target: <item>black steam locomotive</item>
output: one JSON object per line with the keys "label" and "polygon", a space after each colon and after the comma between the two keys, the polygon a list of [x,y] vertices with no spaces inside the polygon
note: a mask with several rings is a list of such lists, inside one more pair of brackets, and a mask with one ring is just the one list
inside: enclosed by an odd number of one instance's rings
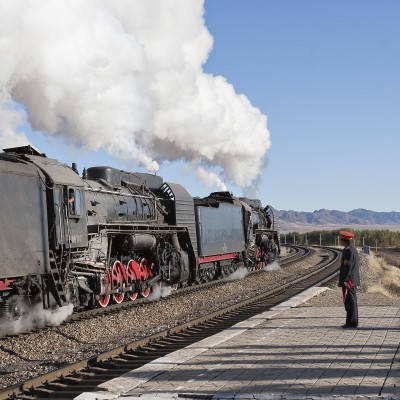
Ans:
{"label": "black steam locomotive", "polygon": [[21,304],[42,304],[44,309],[71,304],[78,310],[100,306],[105,307],[112,301],[117,303],[147,296],[156,283],[177,286],[200,283],[224,277],[242,266],[251,270],[261,268],[275,259],[280,253],[274,210],[270,207],[262,208],[260,201],[234,197],[228,192],[216,192],[203,199],[194,198],[179,184],[164,182],[161,177],[149,174],[127,172],[108,167],[94,167],[84,170],[82,179],[78,174],[75,166],[69,167],[45,156],[30,146],[4,149],[0,157],[0,318],[11,318],[20,315]]}

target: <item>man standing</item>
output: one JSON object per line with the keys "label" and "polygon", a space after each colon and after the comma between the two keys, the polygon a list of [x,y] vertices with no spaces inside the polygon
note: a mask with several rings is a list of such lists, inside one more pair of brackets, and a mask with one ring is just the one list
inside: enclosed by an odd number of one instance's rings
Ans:
{"label": "man standing", "polygon": [[346,319],[346,323],[342,328],[357,327],[358,325],[358,308],[356,290],[360,284],[359,269],[359,258],[358,253],[352,242],[354,235],[353,233],[344,231],[339,232],[344,248],[342,254],[339,281],[338,286],[342,288],[344,306],[347,314]]}

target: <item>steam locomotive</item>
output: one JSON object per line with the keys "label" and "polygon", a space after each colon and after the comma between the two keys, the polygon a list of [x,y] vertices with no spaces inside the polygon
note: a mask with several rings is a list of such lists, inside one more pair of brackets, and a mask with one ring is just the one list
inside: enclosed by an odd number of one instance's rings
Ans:
{"label": "steam locomotive", "polygon": [[153,286],[162,284],[179,287],[222,278],[242,266],[251,270],[261,268],[270,263],[280,254],[276,215],[272,207],[263,208],[259,200],[233,197],[229,192],[215,192],[204,198],[193,198],[180,184],[164,182],[161,177],[144,173],[132,173],[109,167],[90,167],[80,177],[74,164],[70,167],[46,156],[29,146],[5,149],[0,157],[0,318],[14,318],[19,316],[24,305],[42,304],[44,309],[71,304],[76,311],[149,296]]}

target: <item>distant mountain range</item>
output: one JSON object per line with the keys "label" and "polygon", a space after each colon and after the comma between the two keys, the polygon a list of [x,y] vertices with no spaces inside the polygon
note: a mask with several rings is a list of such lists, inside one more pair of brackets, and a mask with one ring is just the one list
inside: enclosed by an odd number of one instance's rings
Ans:
{"label": "distant mountain range", "polygon": [[280,231],[285,232],[293,231],[304,232],[318,230],[329,230],[350,227],[353,229],[379,229],[400,230],[400,212],[377,212],[364,209],[356,209],[349,212],[345,212],[334,210],[321,209],[313,212],[300,212],[291,210],[287,211],[283,210],[279,211],[280,219]]}

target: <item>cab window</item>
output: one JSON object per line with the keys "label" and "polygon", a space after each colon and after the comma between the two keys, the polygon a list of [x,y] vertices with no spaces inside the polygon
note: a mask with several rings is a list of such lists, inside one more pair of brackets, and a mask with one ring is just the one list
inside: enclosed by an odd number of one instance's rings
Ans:
{"label": "cab window", "polygon": [[80,189],[76,189],[70,188],[68,192],[68,204],[69,216],[72,217],[80,217],[82,213],[81,208],[82,210],[82,196],[81,191]]}

